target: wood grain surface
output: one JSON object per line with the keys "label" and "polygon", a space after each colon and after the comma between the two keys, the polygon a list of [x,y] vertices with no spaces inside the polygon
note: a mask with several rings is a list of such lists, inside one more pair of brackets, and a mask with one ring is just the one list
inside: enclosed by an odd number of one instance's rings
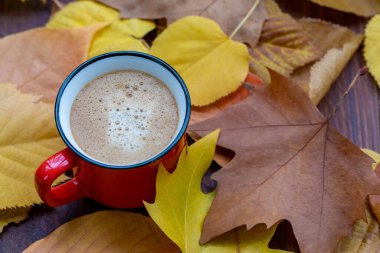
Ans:
{"label": "wood grain surface", "polygon": [[[331,120],[333,125],[344,135],[360,147],[373,149],[380,152],[380,93],[372,77],[368,74],[359,78],[359,79],[340,107],[336,114]],[[30,218],[19,224],[12,224],[6,227],[4,231],[0,236],[0,253],[15,253],[20,252],[33,242],[45,236],[62,224],[76,217],[108,208],[91,200],[83,199],[55,209],[42,205],[33,207],[30,213]],[[44,25],[49,18],[53,4],[50,0],[44,5],[38,0],[29,0],[25,3],[15,0],[0,0],[0,37]],[[285,12],[290,13],[296,17],[306,16],[325,20],[346,26],[358,32],[363,32],[367,20],[363,18],[326,8],[321,7],[306,0],[288,0],[286,1],[278,1]],[[365,65],[362,54],[361,46],[318,107],[325,115],[329,115],[336,105],[345,90],[355,75],[358,69]],[[283,222],[270,245],[276,248],[292,250],[297,250],[297,246],[292,235],[289,223]],[[132,211],[144,213],[144,210],[132,210]],[[60,2],[66,3],[72,0],[64,0]]]}

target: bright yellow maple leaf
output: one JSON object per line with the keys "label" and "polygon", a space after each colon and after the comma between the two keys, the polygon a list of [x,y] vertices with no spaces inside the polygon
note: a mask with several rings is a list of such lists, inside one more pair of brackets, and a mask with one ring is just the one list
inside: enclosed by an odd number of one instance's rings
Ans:
{"label": "bright yellow maple leaf", "polygon": [[143,253],[155,253],[159,252],[170,253],[179,253],[179,249],[161,232],[157,226],[151,219],[140,214],[131,213],[120,211],[101,211],[80,217],[66,223],[58,228],[46,237],[40,240],[35,242],[26,249],[23,253],[60,252],[73,252],[77,253],[94,252],[103,252],[122,253],[126,252]]}
{"label": "bright yellow maple leaf", "polygon": [[28,212],[30,209],[30,207],[20,207],[16,208],[9,208],[1,210],[0,211],[0,233],[3,231],[4,227],[10,223],[18,223],[27,218],[28,216]]}
{"label": "bright yellow maple leaf", "polygon": [[362,151],[372,158],[374,161],[373,166],[372,164],[374,171],[380,164],[380,154],[372,150],[368,149],[362,149]]}
{"label": "bright yellow maple leaf", "polygon": [[89,54],[89,58],[93,57],[97,55],[113,51],[128,50],[138,51],[148,53],[148,47],[146,43],[142,38],[144,36],[149,32],[155,28],[154,22],[136,19],[129,19],[127,20],[123,20],[115,21],[109,26],[96,33],[94,37],[91,45]]}
{"label": "bright yellow maple leaf", "polygon": [[367,63],[370,72],[376,81],[380,88],[380,62],[379,58],[380,52],[380,15],[376,15],[369,21],[367,25],[365,30],[364,51],[364,57]]}
{"label": "bright yellow maple leaf", "polygon": [[50,28],[73,28],[86,26],[98,23],[110,22],[110,25],[102,29],[95,34],[92,41],[89,52],[89,58],[101,54],[112,51],[129,50],[147,52],[148,50],[148,46],[142,38],[149,32],[155,28],[155,22],[137,19],[132,19],[120,20],[120,15],[118,11],[101,4],[91,1],[77,1],[69,4],[58,12],[54,14],[46,26]]}
{"label": "bright yellow maple leaf", "polygon": [[256,253],[277,253],[286,251],[277,250],[268,248],[268,244],[276,229],[276,225],[268,230],[262,227],[255,227],[249,231],[242,227],[229,232],[204,245],[199,244],[204,219],[215,196],[215,191],[205,194],[201,191],[201,181],[203,176],[212,162],[218,136],[220,130],[216,130],[198,141],[189,147],[184,149],[180,157],[176,170],[170,175],[161,164],[158,172],[156,184],[157,193],[154,204],[144,203],[148,212],[153,219],[169,238],[175,242],[181,249],[182,253],[209,253],[213,252],[220,253],[243,252]]}
{"label": "bright yellow maple leaf", "polygon": [[34,174],[37,167],[46,159],[53,154],[65,147],[56,129],[54,118],[53,104],[39,102],[39,97],[21,93],[12,84],[0,84],[0,184],[2,188],[0,192],[0,209],[15,207],[29,206],[35,203],[40,203],[41,201],[35,189],[34,182]]}
{"label": "bright yellow maple leaf", "polygon": [[176,69],[183,78],[189,90],[192,104],[196,106],[205,106],[231,93],[237,89],[245,78],[248,72],[249,55],[245,45],[234,41],[225,35],[217,23],[209,19],[196,16],[189,16],[174,22],[155,39],[151,48],[150,53],[164,60]]}

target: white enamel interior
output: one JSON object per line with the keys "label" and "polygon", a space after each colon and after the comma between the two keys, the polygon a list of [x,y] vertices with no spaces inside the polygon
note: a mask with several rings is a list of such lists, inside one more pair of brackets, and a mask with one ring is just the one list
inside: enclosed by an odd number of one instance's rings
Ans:
{"label": "white enamel interior", "polygon": [[[72,134],[70,126],[70,114],[72,105],[75,98],[79,91],[88,83],[97,77],[112,71],[123,70],[136,70],[145,72],[161,80],[167,86],[174,96],[178,105],[179,115],[179,120],[175,134],[168,146],[172,143],[180,131],[185,121],[186,107],[187,103],[185,93],[176,77],[168,70],[160,64],[148,59],[136,56],[126,55],[122,56],[114,56],[102,59],[88,65],[77,73],[70,81],[63,92],[60,102],[59,109],[59,119],[62,130],[68,141],[80,152],[93,160],[103,163],[105,163],[92,157],[83,151],[76,142]],[[109,164],[112,165],[121,165],[119,164]],[[131,164],[122,164],[126,166]]]}

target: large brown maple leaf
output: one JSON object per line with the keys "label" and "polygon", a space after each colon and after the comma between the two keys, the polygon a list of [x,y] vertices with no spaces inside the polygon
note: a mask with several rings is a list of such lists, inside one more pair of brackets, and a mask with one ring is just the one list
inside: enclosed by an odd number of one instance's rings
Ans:
{"label": "large brown maple leaf", "polygon": [[217,128],[222,128],[218,144],[235,152],[235,157],[212,177],[218,181],[216,197],[205,220],[201,242],[206,242],[218,235],[237,227],[246,224],[248,229],[259,223],[264,223],[271,226],[281,219],[285,219],[291,222],[302,252],[323,253],[332,252],[340,238],[350,235],[354,221],[361,219],[366,220],[365,207],[365,200],[368,194],[380,194],[380,184],[371,167],[372,160],[356,146],[336,131],[312,103],[298,85],[276,74],[272,74],[272,84],[264,88],[255,88],[247,99],[210,119],[193,125],[191,130],[202,136]]}

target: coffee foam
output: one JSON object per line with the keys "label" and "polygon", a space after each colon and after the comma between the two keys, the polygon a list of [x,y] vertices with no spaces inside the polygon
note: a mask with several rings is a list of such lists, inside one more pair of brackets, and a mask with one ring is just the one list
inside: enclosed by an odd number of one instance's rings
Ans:
{"label": "coffee foam", "polygon": [[71,128],[75,139],[80,147],[93,158],[109,164],[132,164],[146,160],[163,150],[169,143],[176,131],[178,122],[178,110],[174,96],[160,80],[143,72],[127,70],[109,73],[94,79],[79,92],[73,104],[71,114]]}

